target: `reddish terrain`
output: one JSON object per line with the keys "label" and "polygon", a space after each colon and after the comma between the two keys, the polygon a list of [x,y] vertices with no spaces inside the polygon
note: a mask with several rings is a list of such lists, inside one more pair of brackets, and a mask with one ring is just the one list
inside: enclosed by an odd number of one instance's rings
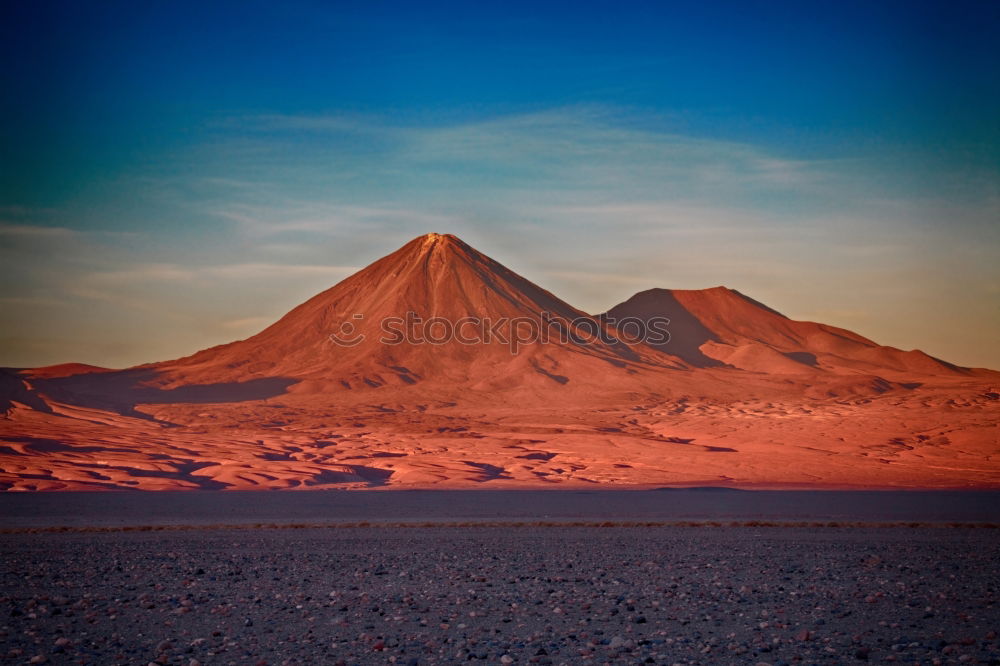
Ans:
{"label": "reddish terrain", "polygon": [[[587,315],[451,236],[429,233],[302,304],[258,335],[178,359],[116,371],[79,364],[0,370],[0,486],[11,490],[487,487],[491,488],[710,485],[757,487],[1000,487],[1000,372],[959,367],[919,352],[883,347],[846,329],[792,320],[738,292],[722,287],[690,291],[656,289],[642,292],[597,318]],[[409,313],[441,323],[423,331],[437,337],[446,322],[462,322],[466,341],[385,344],[382,321]],[[555,320],[549,340],[524,343],[512,354],[510,341],[467,342],[488,332],[467,318],[521,320],[520,336],[546,317]],[[625,344],[610,321],[669,317],[669,342]],[[359,341],[351,346],[335,345],[330,334]]]}

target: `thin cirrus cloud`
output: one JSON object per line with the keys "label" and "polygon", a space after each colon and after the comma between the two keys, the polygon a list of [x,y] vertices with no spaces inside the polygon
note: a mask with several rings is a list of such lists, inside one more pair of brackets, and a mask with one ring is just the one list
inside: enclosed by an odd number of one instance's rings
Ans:
{"label": "thin cirrus cloud", "polygon": [[[119,233],[24,224],[0,226],[0,264],[5,293],[0,294],[0,333],[5,365],[26,367],[77,360],[114,367],[185,355],[204,347],[255,333],[286,310],[287,299],[305,299],[357,270],[357,265],[282,263],[260,261],[195,265],[141,260],[162,253],[159,242],[140,232]],[[166,253],[184,254],[174,247]]]}
{"label": "thin cirrus cloud", "polygon": [[[917,347],[961,364],[1000,366],[1000,358],[986,339],[1000,334],[1000,316],[990,304],[997,290],[998,197],[988,173],[962,184],[941,170],[940,187],[929,191],[913,185],[925,181],[904,168],[889,176],[885,164],[908,165],[904,155],[802,155],[733,141],[686,135],[664,118],[607,107],[571,107],[462,122],[406,125],[373,116],[269,115],[235,117],[208,127],[202,140],[133,172],[117,174],[114,184],[72,211],[11,211],[0,230],[9,274],[19,282],[16,296],[37,302],[6,302],[4,324],[26,340],[74,320],[80,343],[67,339],[59,357],[7,338],[4,353],[25,365],[74,359],[117,366],[184,354],[258,330],[291,307],[417,235],[431,231],[454,233],[582,309],[600,313],[642,288],[730,285],[794,317],[824,319],[896,347]],[[85,227],[81,220],[114,220],[114,233]],[[86,312],[41,304],[66,301],[92,304]],[[121,354],[93,341],[111,336],[122,340]]]}
{"label": "thin cirrus cloud", "polygon": [[115,271],[97,272],[84,276],[87,281],[104,284],[134,284],[138,282],[151,282],[158,283],[179,281],[197,283],[220,278],[236,280],[257,279],[272,279],[284,276],[317,275],[325,278],[329,277],[344,276],[359,269],[355,266],[332,266],[254,263],[214,266],[202,266],[164,265],[149,264]]}
{"label": "thin cirrus cloud", "polygon": [[[511,194],[543,190],[552,194],[585,190],[642,192],[645,196],[677,190],[690,191],[690,185],[725,189],[730,195],[740,187],[770,185],[781,186],[814,184],[826,175],[818,171],[823,160],[784,159],[740,143],[690,137],[670,132],[634,128],[635,116],[606,108],[583,107],[563,109],[440,126],[402,126],[357,118],[294,116],[249,118],[230,147],[235,151],[246,150],[248,143],[271,162],[270,174],[296,173],[334,185],[345,182],[354,187],[391,185],[417,194],[461,183],[462,188],[451,192],[456,198],[481,197],[485,191],[504,189]],[[282,158],[293,150],[299,159],[286,163]],[[260,131],[260,140],[247,139],[246,132]],[[248,170],[251,175],[262,173],[259,163]],[[648,124],[665,121],[654,118]]]}

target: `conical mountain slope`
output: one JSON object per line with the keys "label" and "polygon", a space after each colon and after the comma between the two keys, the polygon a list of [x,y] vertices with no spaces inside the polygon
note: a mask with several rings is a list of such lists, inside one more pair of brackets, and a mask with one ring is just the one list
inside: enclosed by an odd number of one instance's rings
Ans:
{"label": "conical mountain slope", "polygon": [[[475,403],[480,402],[586,404],[692,393],[726,400],[770,376],[799,376],[800,389],[819,394],[886,391],[886,380],[906,385],[932,377],[966,377],[985,372],[956,367],[920,352],[884,347],[849,331],[818,323],[794,321],[736,291],[721,287],[702,290],[655,289],[639,293],[599,318],[589,316],[452,236],[427,233],[298,306],[264,331],[247,339],[207,349],[185,358],[118,371],[29,371],[24,377],[39,398],[132,414],[137,404],[234,402],[265,399],[286,393],[316,397],[338,404],[372,401],[406,406],[422,400]],[[615,343],[616,331],[601,321],[669,317],[670,342],[657,345]],[[783,381],[784,390],[799,390]]]}
{"label": "conical mountain slope", "polygon": [[[186,358],[147,366],[157,372],[156,387],[170,389],[185,385],[246,381],[268,376],[294,379],[293,393],[322,393],[420,385],[429,391],[437,384],[454,393],[457,387],[490,390],[526,385],[549,387],[611,373],[600,381],[629,383],[636,366],[648,366],[633,348],[599,338],[600,323],[451,235],[430,234],[420,237],[290,311],[276,323],[249,339],[211,348]],[[658,358],[655,366],[682,367],[675,359]]]}
{"label": "conical mountain slope", "polygon": [[973,370],[952,365],[917,350],[905,351],[880,345],[851,331],[819,323],[794,320],[734,290],[722,286],[701,290],[653,289],[641,292],[611,309],[606,315],[618,318],[663,316],[670,318],[671,341],[659,347],[662,351],[678,356],[696,367],[727,366],[755,372],[773,374],[806,374],[828,372],[839,374],[872,374],[898,379],[926,376],[969,376]]}

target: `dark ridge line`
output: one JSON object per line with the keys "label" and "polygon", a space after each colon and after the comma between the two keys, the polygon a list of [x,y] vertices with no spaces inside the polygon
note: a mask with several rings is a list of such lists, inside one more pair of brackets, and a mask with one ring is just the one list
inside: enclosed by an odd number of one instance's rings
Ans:
{"label": "dark ridge line", "polygon": [[255,523],[233,524],[178,525],[97,526],[69,526],[0,528],[0,534],[86,533],[161,532],[232,530],[356,529],[415,529],[438,528],[723,528],[785,528],[882,529],[886,528],[933,529],[1000,529],[1000,523],[984,522],[879,521],[776,521],[758,520],[738,521],[690,520],[690,521],[537,521],[390,522],[304,523]]}

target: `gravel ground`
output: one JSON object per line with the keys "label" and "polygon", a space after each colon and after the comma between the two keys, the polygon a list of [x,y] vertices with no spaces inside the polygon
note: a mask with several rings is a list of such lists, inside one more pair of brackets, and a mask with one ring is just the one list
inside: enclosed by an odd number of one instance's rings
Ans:
{"label": "gravel ground", "polygon": [[157,664],[434,664],[467,662],[561,664],[744,664],[896,662],[901,663],[1000,663],[1000,571],[1000,530],[929,528],[834,529],[725,527],[719,528],[482,528],[428,527],[258,530],[198,530],[177,532],[14,534],[2,535],[3,578],[0,593],[2,663]]}

